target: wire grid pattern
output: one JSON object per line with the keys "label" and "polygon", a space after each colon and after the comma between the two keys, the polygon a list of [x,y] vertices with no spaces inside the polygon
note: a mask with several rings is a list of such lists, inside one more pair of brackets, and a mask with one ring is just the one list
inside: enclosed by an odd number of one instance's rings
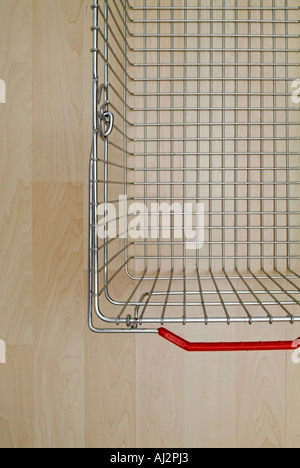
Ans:
{"label": "wire grid pattern", "polygon": [[[299,205],[299,104],[292,101],[293,86],[299,70],[299,2],[289,0],[155,0],[103,0],[94,2],[94,135],[91,161],[90,272],[90,305],[94,303],[97,316],[108,322],[134,328],[162,323],[259,322],[278,322],[299,320]],[[177,233],[175,213],[164,212],[163,203],[184,205],[189,202],[202,202],[205,208],[205,243],[200,250],[187,249],[187,239]],[[104,104],[115,116],[114,130],[103,143],[97,136],[95,92],[101,82],[105,85]],[[98,220],[97,205],[102,202],[114,204],[120,236],[102,241],[97,236]],[[139,228],[148,238],[122,239],[133,217],[121,212],[119,195],[126,195],[129,202],[141,202],[140,214],[145,221]],[[155,213],[156,227],[149,226],[149,215],[154,202],[162,207]],[[114,297],[114,285],[125,284],[124,293]],[[164,222],[168,215],[172,225],[167,229]]]}

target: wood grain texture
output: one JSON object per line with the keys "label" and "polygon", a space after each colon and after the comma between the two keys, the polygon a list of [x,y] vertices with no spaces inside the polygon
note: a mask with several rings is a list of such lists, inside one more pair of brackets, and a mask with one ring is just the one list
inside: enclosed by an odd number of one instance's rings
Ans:
{"label": "wood grain texture", "polygon": [[[285,424],[286,434],[285,447],[290,448],[300,448],[300,403],[299,394],[300,370],[300,365],[299,361],[300,357],[300,352],[296,352],[293,357],[298,359],[298,364],[295,364],[290,353],[287,354],[286,359],[286,376],[285,383],[286,387],[285,404]],[[300,336],[300,326],[298,325],[295,327],[289,327],[287,333],[288,339],[293,339],[296,337]]]}
{"label": "wood grain texture", "polygon": [[[237,357],[237,378],[236,385],[237,389],[236,402],[237,446],[243,448],[285,448],[285,434],[286,423],[285,419],[286,401],[286,356],[292,353],[279,352],[263,353],[243,353]],[[286,336],[286,324],[275,328],[271,331],[265,326],[261,326],[256,329],[249,328],[247,335],[249,340],[253,338],[263,341],[272,339],[279,340]]]}
{"label": "wood grain texture", "polygon": [[[185,354],[184,373],[185,386],[184,403],[184,445],[188,447],[215,448],[230,448],[236,446],[237,428],[237,395],[238,391],[237,378],[236,353],[222,354]],[[193,341],[235,341],[237,328],[228,326],[226,331],[221,327],[208,327],[204,329],[200,328],[187,331],[186,336]]]}
{"label": "wood grain texture", "polygon": [[185,406],[184,401],[184,395],[186,384],[183,377],[184,373],[184,354],[178,349],[171,347],[157,336],[136,336],[136,406],[137,436],[136,441],[137,447],[167,447],[176,448],[183,445],[185,428],[184,419]]}
{"label": "wood grain texture", "polygon": [[83,305],[85,301],[83,273],[83,206],[82,202],[83,192],[82,184],[72,185],[68,184],[34,184],[33,194],[34,230],[34,333],[35,355],[34,361],[36,392],[35,444],[39,447],[79,447],[84,445],[84,360],[83,327],[85,315]]}
{"label": "wood grain texture", "polygon": [[7,362],[5,365],[0,365],[0,448],[33,448],[34,438],[34,383],[32,363],[33,359],[33,348],[30,346],[7,346],[6,358]]}
{"label": "wood grain texture", "polygon": [[34,159],[34,166],[33,177],[35,181],[67,181],[82,182],[83,134],[83,52],[84,38],[83,34],[84,22],[83,0],[33,0],[33,22],[34,26],[33,61],[33,93],[34,104],[33,109],[35,124],[33,128],[33,148],[38,157]]}
{"label": "wood grain texture", "polygon": [[86,408],[85,406],[86,423],[85,440],[87,448],[112,448],[116,447],[125,448],[136,448],[136,423],[135,380],[135,338],[120,336],[103,336],[100,341],[98,335],[92,335],[86,330],[85,390]]}
{"label": "wood grain texture", "polygon": [[84,184],[84,258],[84,269],[88,270],[88,254],[89,224],[88,220],[89,212],[89,177],[86,175],[89,174],[89,169],[90,153],[92,144],[91,125],[91,107],[87,104],[92,102],[92,82],[90,79],[92,67],[92,55],[90,51],[92,42],[92,33],[90,29],[91,25],[90,26],[91,11],[89,2],[84,2],[84,23],[83,70],[84,96],[83,115],[83,131],[84,137],[83,155],[81,156],[82,162],[82,175],[83,173],[82,181]]}
{"label": "wood grain texture", "polygon": [[0,5],[0,77],[6,81],[6,104],[0,104],[0,154],[1,158],[0,181],[0,227],[0,262],[2,266],[0,274],[1,291],[6,291],[0,297],[0,331],[2,339],[6,339],[8,343],[21,345],[30,343],[32,338],[32,217],[31,194],[32,168],[32,19],[31,1],[8,1],[1,0]]}
{"label": "wood grain texture", "polygon": [[[134,447],[209,447],[285,447],[296,448],[300,446],[300,409],[299,396],[300,366],[292,362],[290,353],[203,355],[185,354],[157,336],[94,336],[87,328],[86,256],[84,242],[87,212],[87,159],[90,148],[91,90],[90,30],[91,21],[90,0],[0,0],[0,77],[7,82],[7,105],[0,104],[0,264],[0,338],[7,341],[7,365],[0,364],[0,448],[9,447]],[[283,338],[294,338],[300,335],[300,326],[233,326],[229,327],[174,327],[175,331],[192,340],[248,339]],[[117,288],[127,288],[127,283],[122,279]],[[120,291],[113,290],[117,298]]]}

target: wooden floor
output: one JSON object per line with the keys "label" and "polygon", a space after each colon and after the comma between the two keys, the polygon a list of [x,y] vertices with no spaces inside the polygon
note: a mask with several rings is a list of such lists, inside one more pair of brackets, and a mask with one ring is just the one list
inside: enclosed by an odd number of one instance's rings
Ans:
{"label": "wooden floor", "polygon": [[[94,336],[87,328],[86,222],[88,161],[91,135],[90,86],[91,11],[87,0],[0,0],[0,76],[7,84],[7,104],[0,104],[0,217],[1,221],[0,250],[0,338],[7,343],[7,364],[0,364],[0,448],[40,447],[44,448],[77,447],[300,447],[300,365],[292,364],[291,353],[188,355],[166,343],[156,336]],[[295,338],[300,335],[300,326],[283,326],[268,327],[235,327],[205,328],[203,338],[229,339],[239,331],[241,338],[251,339],[270,338],[278,339]]]}

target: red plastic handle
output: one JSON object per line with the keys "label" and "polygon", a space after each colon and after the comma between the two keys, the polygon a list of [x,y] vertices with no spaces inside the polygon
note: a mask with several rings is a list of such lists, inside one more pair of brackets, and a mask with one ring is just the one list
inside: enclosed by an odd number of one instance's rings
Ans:
{"label": "red plastic handle", "polygon": [[168,341],[185,350],[191,352],[208,352],[251,351],[265,351],[288,350],[294,350],[300,348],[300,338],[293,341],[281,341],[259,342],[238,342],[216,343],[191,343],[164,328],[159,328],[158,331],[159,335]]}

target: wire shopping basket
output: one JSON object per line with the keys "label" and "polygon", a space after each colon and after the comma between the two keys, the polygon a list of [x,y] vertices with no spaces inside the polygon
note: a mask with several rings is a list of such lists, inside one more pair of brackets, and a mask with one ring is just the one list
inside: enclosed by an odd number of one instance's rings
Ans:
{"label": "wire shopping basket", "polygon": [[186,350],[215,351],[223,350],[292,349],[300,346],[300,339],[292,342],[238,343],[189,343],[164,327],[172,324],[293,323],[300,321],[300,202],[299,99],[300,7],[297,0],[93,0],[93,137],[90,164],[89,299],[89,327],[96,333],[156,333]]}

